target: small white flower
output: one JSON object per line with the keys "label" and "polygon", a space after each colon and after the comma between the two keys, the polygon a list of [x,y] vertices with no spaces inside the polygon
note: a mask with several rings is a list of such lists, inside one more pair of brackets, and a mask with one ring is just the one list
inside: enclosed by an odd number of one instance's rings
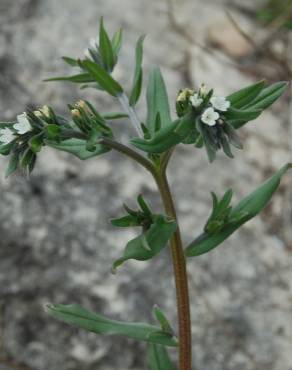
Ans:
{"label": "small white flower", "polygon": [[14,140],[15,139],[14,132],[10,129],[6,127],[6,128],[0,130],[0,142],[3,144],[8,144]]}
{"label": "small white flower", "polygon": [[28,132],[32,129],[31,125],[29,121],[26,113],[24,113],[22,114],[17,116],[17,123],[13,125],[13,127],[17,132],[20,135],[22,135]]}
{"label": "small white flower", "polygon": [[193,107],[197,108],[198,107],[202,104],[203,100],[202,97],[201,99],[197,93],[193,95],[190,99],[191,103],[193,106]]}
{"label": "small white flower", "polygon": [[223,111],[227,111],[229,108],[231,104],[225,97],[219,97],[215,96],[210,99],[212,105],[216,110]]}
{"label": "small white flower", "polygon": [[219,119],[220,115],[216,112],[215,112],[213,108],[209,107],[211,108],[207,108],[203,113],[201,117],[201,120],[206,124],[210,126],[214,126],[215,125],[217,120]]}

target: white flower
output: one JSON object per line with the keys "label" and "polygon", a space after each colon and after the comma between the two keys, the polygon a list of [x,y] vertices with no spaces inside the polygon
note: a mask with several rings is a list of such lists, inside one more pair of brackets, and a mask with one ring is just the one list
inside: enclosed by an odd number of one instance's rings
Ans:
{"label": "white flower", "polygon": [[227,111],[229,108],[231,104],[225,97],[219,97],[215,96],[210,99],[212,105],[216,110],[223,111]]}
{"label": "white flower", "polygon": [[0,142],[4,144],[9,144],[11,142],[15,139],[14,132],[10,129],[6,127],[6,128],[0,130]]}
{"label": "white flower", "polygon": [[215,125],[217,120],[219,119],[220,115],[216,112],[215,112],[213,108],[209,107],[211,108],[207,108],[203,113],[201,117],[201,120],[206,124],[210,126],[214,126]]}
{"label": "white flower", "polygon": [[22,114],[17,116],[17,123],[13,125],[13,127],[17,132],[20,135],[22,135],[28,132],[32,129],[31,125],[29,121],[26,113],[24,113]]}
{"label": "white flower", "polygon": [[193,95],[190,99],[191,103],[193,106],[193,107],[197,108],[198,107],[202,104],[203,100],[202,97],[201,99],[197,93]]}

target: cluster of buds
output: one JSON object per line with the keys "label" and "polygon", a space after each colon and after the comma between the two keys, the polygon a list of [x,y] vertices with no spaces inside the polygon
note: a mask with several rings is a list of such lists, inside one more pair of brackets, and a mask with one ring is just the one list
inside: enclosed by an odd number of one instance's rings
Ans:
{"label": "cluster of buds", "polygon": [[210,160],[214,160],[216,153],[216,151],[222,148],[226,155],[233,157],[229,144],[231,144],[237,148],[241,149],[242,147],[233,127],[228,122],[228,114],[231,107],[231,103],[227,98],[220,96],[215,96],[213,90],[208,91],[203,83],[197,92],[190,89],[181,90],[178,95],[176,103],[177,114],[180,117],[192,112],[195,118],[194,123],[194,130],[197,138],[196,145],[200,146],[204,143]]}
{"label": "cluster of buds", "polygon": [[79,100],[75,105],[69,105],[74,125],[76,127],[84,134],[84,137],[87,141],[86,149],[89,151],[95,151],[98,139],[102,137],[113,137],[112,130],[108,126],[105,119],[100,115],[88,101]]}

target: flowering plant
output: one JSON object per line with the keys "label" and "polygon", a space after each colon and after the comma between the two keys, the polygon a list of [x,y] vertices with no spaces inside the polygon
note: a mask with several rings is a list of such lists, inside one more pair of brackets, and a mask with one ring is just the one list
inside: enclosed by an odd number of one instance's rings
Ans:
{"label": "flowering plant", "polygon": [[[142,121],[138,118],[135,108],[140,98],[143,82],[143,36],[138,39],[136,47],[136,61],[132,87],[129,97],[113,75],[122,43],[122,30],[117,31],[110,39],[101,18],[99,38],[91,40],[88,48],[80,59],[64,57],[64,61],[76,70],[76,74],[49,79],[49,81],[67,81],[80,84],[82,88],[90,87],[108,94],[120,102],[123,112],[101,113],[89,102],[81,100],[69,106],[70,117],[61,117],[49,106],[19,114],[14,122],[0,122],[0,153],[10,157],[6,173],[7,177],[20,168],[30,173],[43,146],[70,153],[82,160],[102,155],[114,150],[136,161],[152,175],[156,183],[164,205],[164,212],[155,212],[141,194],[137,196],[138,209],[132,209],[125,205],[126,215],[110,221],[114,227],[137,227],[140,231],[136,237],[127,243],[123,255],[117,258],[112,267],[113,272],[129,259],[143,261],[152,259],[170,244],[172,256],[177,295],[178,331],[172,328],[165,315],[157,305],[152,309],[157,324],[120,322],[89,311],[77,305],[48,304],[45,309],[53,317],[97,334],[116,334],[147,342],[148,348],[148,369],[153,370],[169,370],[174,369],[166,347],[177,347],[179,354],[179,370],[191,370],[191,324],[186,263],[188,257],[198,256],[208,252],[218,246],[241,226],[255,216],[265,207],[278,187],[283,176],[292,164],[286,164],[256,190],[244,198],[235,206],[231,206],[232,190],[227,190],[221,199],[212,192],[213,207],[202,233],[187,245],[183,246],[174,204],[166,175],[168,164],[177,145],[188,145],[195,149],[205,148],[209,161],[214,162],[218,150],[222,149],[228,157],[233,158],[231,146],[240,149],[244,148],[237,133],[242,126],[255,119],[281,96],[286,88],[287,82],[280,82],[267,86],[264,80],[237,91],[226,97],[218,96],[204,85],[196,90],[186,88],[179,91],[176,101],[176,119],[171,117],[167,92],[162,74],[157,66],[150,71],[147,87],[147,118]],[[135,131],[135,136],[129,139],[129,145],[122,144],[112,128],[112,121],[118,119],[129,120]]]}

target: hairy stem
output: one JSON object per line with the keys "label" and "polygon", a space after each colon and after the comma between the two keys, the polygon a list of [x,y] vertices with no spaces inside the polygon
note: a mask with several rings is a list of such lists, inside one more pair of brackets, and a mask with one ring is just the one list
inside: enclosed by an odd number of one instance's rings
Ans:
{"label": "hairy stem", "polygon": [[[190,310],[188,286],[186,263],[182,245],[179,225],[171,240],[171,248],[176,288],[179,331],[179,370],[191,370],[192,354],[192,350],[191,346],[192,342],[191,335],[191,325]],[[155,177],[163,202],[166,214],[177,221],[177,217],[175,208],[165,171],[160,171]]]}
{"label": "hairy stem", "polygon": [[143,132],[141,128],[141,123],[136,113],[136,112],[130,104],[127,95],[124,93],[123,93],[118,96],[118,99],[125,112],[129,115],[129,118],[134,128],[137,132],[140,137],[144,137]]}

